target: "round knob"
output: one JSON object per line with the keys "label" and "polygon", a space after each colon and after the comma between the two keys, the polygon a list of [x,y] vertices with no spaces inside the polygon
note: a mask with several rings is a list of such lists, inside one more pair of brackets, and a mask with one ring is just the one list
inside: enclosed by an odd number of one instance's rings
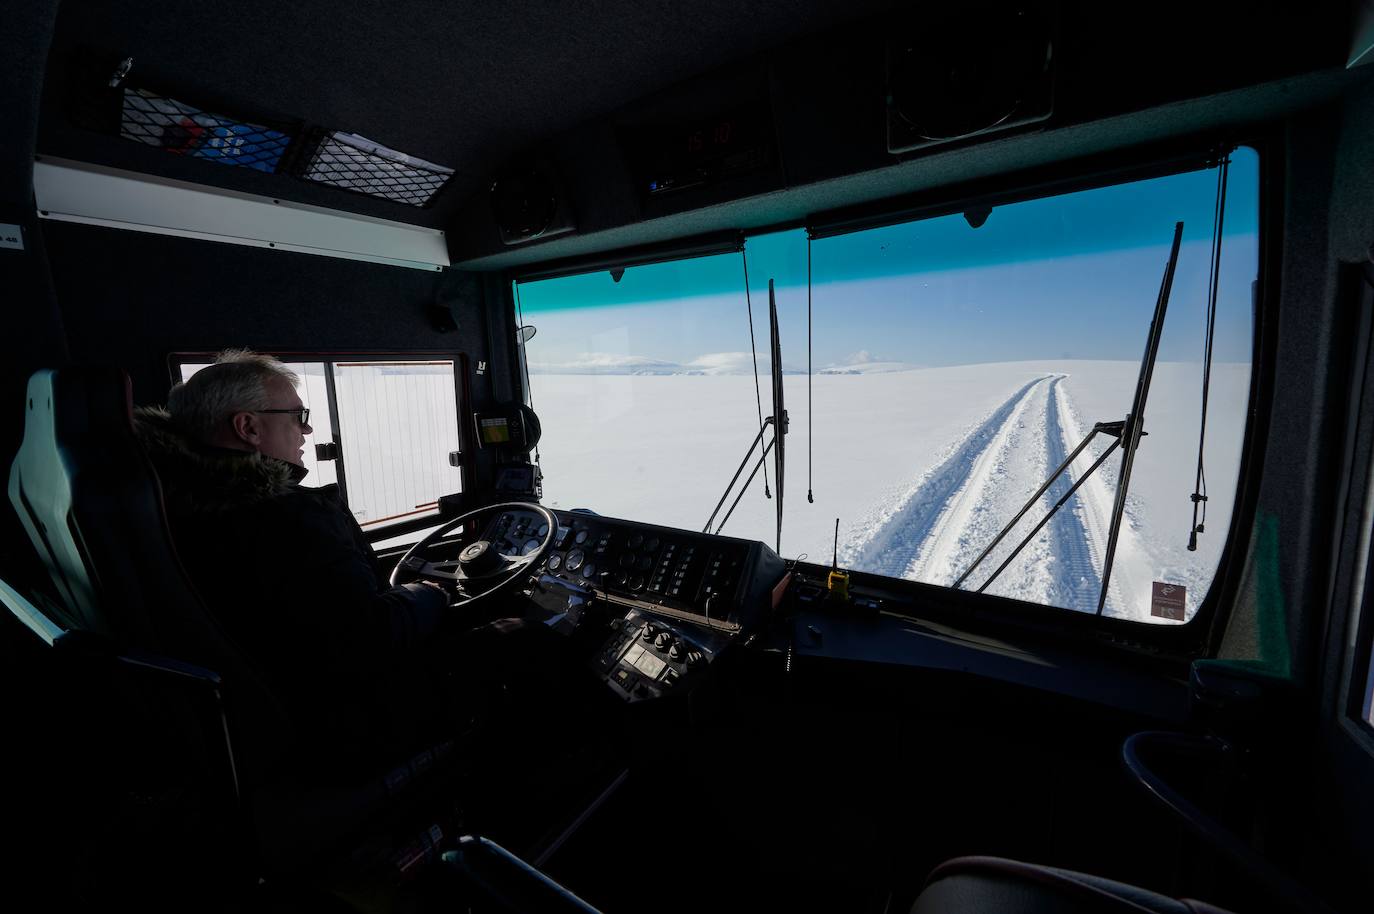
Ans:
{"label": "round knob", "polygon": [[673,643],[669,652],[670,659],[681,661],[688,651],[687,646],[682,641]]}
{"label": "round knob", "polygon": [[645,626],[641,636],[644,641],[653,641],[659,633],[659,630],[656,625],[650,623]]}
{"label": "round knob", "polygon": [[693,649],[686,652],[685,661],[688,667],[696,667],[705,660],[704,654],[698,650]]}
{"label": "round knob", "polygon": [[654,647],[660,650],[666,650],[675,643],[673,637],[670,632],[664,631],[659,634],[654,640]]}

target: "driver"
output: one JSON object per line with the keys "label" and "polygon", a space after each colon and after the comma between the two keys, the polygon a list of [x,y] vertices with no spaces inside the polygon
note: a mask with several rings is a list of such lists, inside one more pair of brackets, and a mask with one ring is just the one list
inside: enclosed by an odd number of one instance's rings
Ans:
{"label": "driver", "polygon": [[[442,689],[428,678],[436,643],[449,642],[445,629],[454,627],[443,587],[425,582],[387,588],[372,549],[333,485],[314,488],[299,485],[307,473],[302,462],[310,415],[297,392],[298,376],[273,357],[233,349],[170,391],[167,409],[140,409],[135,425],[162,483],[167,514],[182,562],[205,602],[236,643],[270,678],[315,745],[371,764],[395,759],[395,750],[421,746],[437,718],[452,721]],[[496,636],[523,628],[518,620],[503,620],[464,636],[466,658],[446,657],[446,663],[477,663],[512,651],[511,639]]]}

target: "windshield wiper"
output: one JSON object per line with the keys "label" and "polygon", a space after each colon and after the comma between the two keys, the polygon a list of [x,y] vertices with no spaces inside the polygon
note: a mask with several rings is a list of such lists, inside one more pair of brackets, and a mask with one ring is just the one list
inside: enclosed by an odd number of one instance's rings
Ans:
{"label": "windshield wiper", "polygon": [[957,589],[1038,501],[1098,434],[1108,434],[1116,439],[1052,507],[1042,520],[1021,540],[1013,551],[977,590],[983,593],[1057,512],[1117,448],[1125,446],[1111,518],[1096,614],[1101,615],[1104,608],[1121,527],[1134,457],[1141,438],[1145,436],[1143,419],[1180,247],[1183,222],[1177,222],[1171,248],[1150,326],[1137,384],[1130,411],[1123,421],[1096,423],[1090,433],[1070,454],[952,585]]}
{"label": "windshield wiper", "polygon": [[[776,488],[776,530],[775,551],[779,552],[783,515],[784,473],[784,437],[788,429],[788,417],[784,407],[780,342],[774,282],[771,278],[769,284],[770,346],[773,414],[764,418],[757,433],[703,529],[704,533],[720,533],[755,477],[764,465],[770,451],[773,451]],[[711,526],[762,442],[764,446],[752,470],[740,488],[724,517],[712,532]],[[772,428],[773,434],[767,442],[763,442],[766,430]]]}
{"label": "windshield wiper", "polygon": [[775,437],[776,446],[774,451],[776,494],[776,528],[775,551],[781,555],[781,534],[783,522],[784,499],[785,439],[788,429],[788,417],[784,405],[783,376],[779,328],[774,285],[774,280],[769,278],[770,353],[773,396],[773,417],[775,424]]}

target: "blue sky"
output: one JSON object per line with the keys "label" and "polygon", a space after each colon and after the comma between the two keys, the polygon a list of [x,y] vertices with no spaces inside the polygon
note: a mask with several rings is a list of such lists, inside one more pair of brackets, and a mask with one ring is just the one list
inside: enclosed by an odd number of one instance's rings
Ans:
{"label": "blue sky", "polygon": [[[1209,170],[997,207],[982,227],[973,230],[959,214],[812,242],[813,363],[817,368],[864,360],[940,365],[1036,359],[1139,359],[1176,221],[1186,224],[1160,358],[1190,362],[1200,357],[1217,172]],[[574,364],[591,353],[688,363],[714,353],[748,351],[750,345],[741,255],[724,255],[628,269],[618,284],[605,272],[519,285],[524,320],[540,330],[529,350],[535,363]],[[1254,151],[1242,148],[1231,156],[1215,358],[1221,361],[1249,361],[1251,345],[1251,284],[1257,269],[1258,161]],[[797,230],[750,238],[746,245],[756,341],[761,352],[767,351],[767,281],[773,277],[778,291],[784,363],[788,368],[806,368],[806,237]]]}

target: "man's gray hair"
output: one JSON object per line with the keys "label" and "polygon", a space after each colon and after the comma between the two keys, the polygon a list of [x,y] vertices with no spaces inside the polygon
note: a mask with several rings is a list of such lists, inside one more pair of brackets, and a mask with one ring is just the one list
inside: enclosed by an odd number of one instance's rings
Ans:
{"label": "man's gray hair", "polygon": [[210,441],[219,425],[238,412],[271,408],[266,386],[272,378],[281,378],[295,387],[299,382],[298,375],[275,358],[245,349],[233,349],[219,353],[214,364],[201,369],[187,380],[174,386],[168,394],[168,410],[175,422],[187,433],[202,441]]}

